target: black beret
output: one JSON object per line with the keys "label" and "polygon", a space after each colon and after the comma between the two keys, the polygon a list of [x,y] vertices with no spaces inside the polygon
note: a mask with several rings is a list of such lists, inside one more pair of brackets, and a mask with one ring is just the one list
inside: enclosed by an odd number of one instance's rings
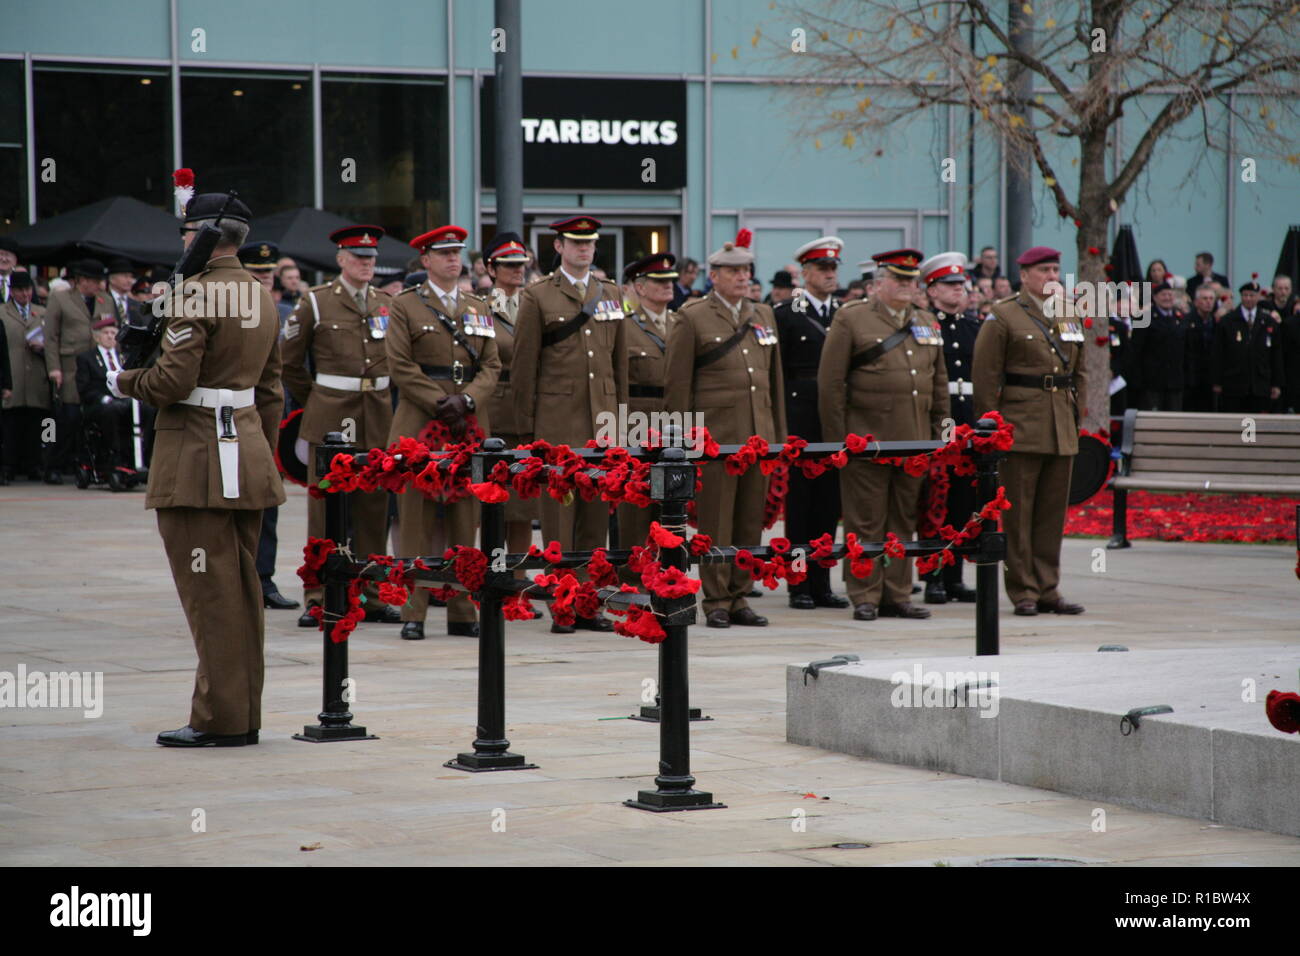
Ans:
{"label": "black beret", "polygon": [[0,250],[11,252],[17,257],[20,253],[18,243],[11,237],[6,235],[0,237]]}
{"label": "black beret", "polygon": [[225,212],[223,218],[235,220],[247,224],[252,218],[250,209],[237,197],[233,198],[224,193],[206,193],[194,196],[187,205],[185,213],[185,222],[215,218],[225,206]]}

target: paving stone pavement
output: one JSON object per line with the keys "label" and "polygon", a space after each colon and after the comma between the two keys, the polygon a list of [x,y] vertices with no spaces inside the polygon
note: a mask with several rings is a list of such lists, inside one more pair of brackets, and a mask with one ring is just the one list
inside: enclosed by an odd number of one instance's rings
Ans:
{"label": "paving stone pavement", "polygon": [[[543,621],[509,625],[507,635],[508,736],[538,770],[473,775],[445,769],[442,762],[470,745],[475,724],[476,642],[442,635],[442,611],[431,609],[425,642],[401,642],[394,626],[362,624],[349,644],[355,715],[379,740],[317,745],[291,739],[320,709],[321,635],[295,627],[296,612],[267,612],[264,723],[259,747],[177,752],[155,746],[155,734],[186,723],[194,654],[152,516],[143,510],[143,495],[19,483],[0,491],[0,669],[103,671],[105,704],[97,720],[68,709],[0,709],[0,865],[776,865],[780,866],[967,865],[991,858],[1037,856],[1132,866],[1300,864],[1300,839],[1103,804],[1106,832],[1093,832],[1095,803],[1046,791],[865,760],[785,743],[784,664],[849,652],[867,659],[972,653],[973,605],[948,605],[927,621],[853,622],[846,611],[791,611],[781,590],[752,602],[771,627],[691,630],[691,701],[716,720],[692,724],[692,772],[728,809],[668,814],[642,813],[620,803],[651,783],[657,766],[657,725],[621,719],[639,707],[643,683],[656,675],[656,651],[640,642],[606,634],[551,635]],[[1015,618],[1003,600],[1002,651],[1033,654],[1122,643],[1136,649],[1276,645],[1299,649],[1293,548],[1278,546],[1139,542],[1128,552],[1098,552],[1104,541],[1079,539],[1064,546],[1064,594],[1088,606],[1085,616]],[[300,599],[295,573],[305,535],[305,493],[295,487],[280,514],[279,586]],[[195,810],[202,810],[207,830],[194,833]]]}

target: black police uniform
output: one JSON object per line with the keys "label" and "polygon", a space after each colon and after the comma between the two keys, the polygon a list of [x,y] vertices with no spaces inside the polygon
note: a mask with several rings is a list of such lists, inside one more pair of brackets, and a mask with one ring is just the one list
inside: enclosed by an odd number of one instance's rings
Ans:
{"label": "black police uniform", "polygon": [[[979,413],[974,409],[972,378],[972,370],[975,342],[982,324],[977,312],[949,313],[934,309],[942,331],[943,351],[948,377],[951,416],[957,425],[974,426]],[[949,489],[944,523],[959,529],[967,523],[976,505],[976,488],[973,477],[957,475],[949,468]],[[941,582],[949,598],[960,595],[965,589],[962,583],[962,566],[965,561],[959,559],[954,564],[936,569],[926,576],[928,582]]]}
{"label": "black police uniform", "polygon": [[[822,440],[822,429],[818,407],[817,371],[829,327],[840,302],[832,297],[823,306],[824,314],[820,314],[812,301],[797,293],[795,297],[774,307],[784,381],[784,396],[789,432],[814,444]],[[835,536],[841,513],[839,473],[832,469],[815,479],[807,479],[797,467],[789,472],[789,486],[785,506],[786,536],[795,544],[811,541],[826,533]],[[809,561],[805,581],[788,587],[790,596],[807,595],[820,604],[843,607],[842,598],[832,603],[825,600],[831,594],[830,571]]]}

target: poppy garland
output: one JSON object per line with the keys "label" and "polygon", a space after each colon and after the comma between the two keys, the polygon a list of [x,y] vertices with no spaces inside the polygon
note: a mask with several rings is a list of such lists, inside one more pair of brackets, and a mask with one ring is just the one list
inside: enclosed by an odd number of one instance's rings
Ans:
{"label": "poppy garland", "polygon": [[[1295,541],[1296,501],[1292,498],[1248,494],[1220,494],[1195,492],[1165,493],[1134,490],[1128,492],[1128,537],[1169,541],[1270,543]],[[1064,533],[1070,536],[1110,537],[1113,529],[1113,492],[1104,490],[1087,502],[1069,509]]]}

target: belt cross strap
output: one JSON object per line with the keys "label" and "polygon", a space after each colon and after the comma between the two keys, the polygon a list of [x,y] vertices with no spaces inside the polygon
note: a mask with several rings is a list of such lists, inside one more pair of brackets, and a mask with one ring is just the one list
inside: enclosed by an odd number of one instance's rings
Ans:
{"label": "belt cross strap", "polygon": [[698,370],[719,360],[733,350],[748,333],[752,326],[747,319],[730,338],[711,349],[697,356],[694,361],[694,369]]}
{"label": "belt cross strap", "polygon": [[849,363],[849,371],[871,364],[898,346],[912,334],[910,325],[895,332],[883,341],[853,356]]}
{"label": "belt cross strap", "polygon": [[1049,391],[1054,391],[1061,388],[1069,388],[1074,386],[1074,378],[1072,374],[1060,375],[1045,374],[1041,375],[1029,375],[1009,372],[1004,375],[1005,385]]}
{"label": "belt cross strap", "polygon": [[217,443],[224,498],[235,499],[239,497],[239,442],[234,420],[234,410],[252,406],[255,401],[255,389],[250,388],[235,390],[223,388],[196,387],[180,404],[214,409]]}
{"label": "belt cross strap", "polygon": [[588,290],[595,289],[595,297],[583,303],[582,309],[572,321],[568,322],[562,321],[554,324],[543,332],[540,339],[542,348],[553,346],[573,335],[583,327],[592,317],[588,310],[588,306],[598,301],[603,290],[598,281],[593,277],[588,283]]}

